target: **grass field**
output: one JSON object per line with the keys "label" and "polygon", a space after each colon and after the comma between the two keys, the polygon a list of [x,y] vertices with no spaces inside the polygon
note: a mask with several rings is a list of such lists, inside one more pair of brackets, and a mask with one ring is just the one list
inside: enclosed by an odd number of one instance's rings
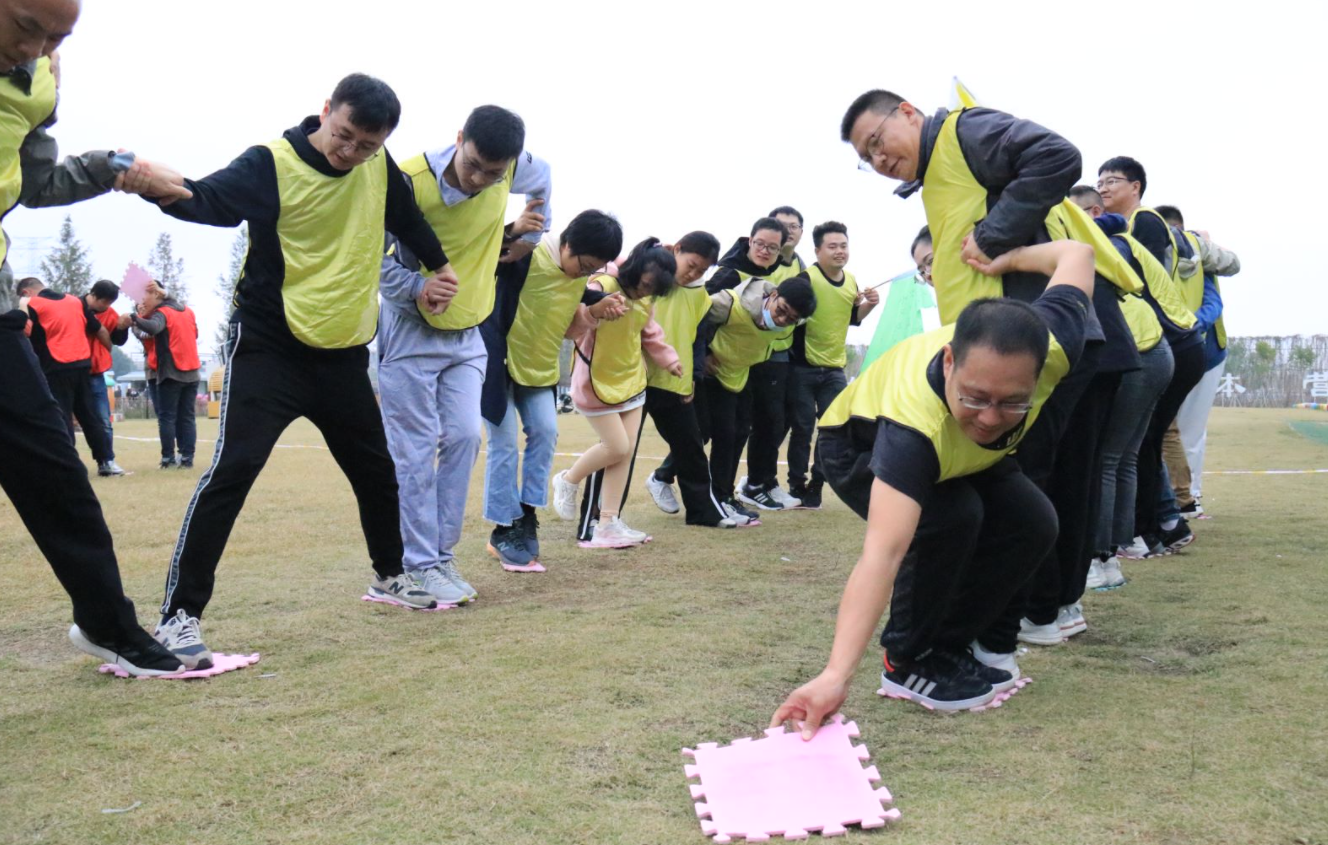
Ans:
{"label": "grass field", "polygon": [[[569,523],[545,523],[546,576],[505,574],[485,555],[477,472],[459,565],[482,594],[475,607],[425,615],[359,601],[370,573],[349,488],[325,450],[278,449],[235,528],[203,628],[213,650],[263,653],[259,666],[203,682],[118,681],[102,675],[67,643],[68,602],[4,498],[0,507],[0,843],[702,843],[683,777],[680,747],[759,733],[783,695],[823,665],[841,586],[860,549],[862,524],[832,497],[825,511],[776,514],[755,530],[724,532],[687,528],[650,505],[637,479],[625,517],[656,537],[649,547],[623,552],[579,551]],[[1204,503],[1215,518],[1195,524],[1199,540],[1180,556],[1126,566],[1127,588],[1085,600],[1089,630],[1068,645],[1025,655],[1020,663],[1037,681],[997,712],[944,716],[875,697],[880,655],[870,650],[847,705],[904,817],[887,832],[851,832],[845,841],[911,843],[1328,843],[1328,584],[1328,475],[1210,475]],[[122,438],[116,446],[131,478],[94,481],[115,536],[126,583],[145,625],[153,622],[166,562],[197,473],[156,470],[156,443]],[[1324,418],[1312,411],[1216,411],[1211,428],[1208,470],[1328,468],[1328,443],[1309,434]],[[590,431],[580,417],[565,417],[561,453],[586,448]],[[301,422],[282,439],[288,445],[320,446],[318,432]],[[117,426],[121,437],[152,439],[150,423]],[[652,431],[640,454],[664,454]]]}

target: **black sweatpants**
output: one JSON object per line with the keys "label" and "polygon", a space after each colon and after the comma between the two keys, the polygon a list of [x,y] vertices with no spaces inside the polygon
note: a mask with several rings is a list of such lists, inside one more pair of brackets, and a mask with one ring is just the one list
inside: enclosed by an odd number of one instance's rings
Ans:
{"label": "black sweatpants", "polygon": [[[696,410],[697,401],[685,402],[680,394],[648,386],[645,408],[661,436],[669,444],[674,475],[678,483],[687,524],[713,527],[725,518],[712,482],[711,471]],[[696,393],[700,393],[700,383],[696,384]]]}
{"label": "black sweatpants", "polygon": [[233,526],[247,496],[283,431],[298,417],[308,418],[321,432],[331,453],[351,484],[359,506],[360,519],[374,570],[384,578],[402,573],[403,546],[399,526],[399,499],[395,468],[387,446],[383,423],[367,370],[368,350],[358,350],[361,354],[321,355],[315,351],[293,354],[245,339],[242,326],[232,323],[220,415],[220,429],[211,466],[203,473],[189,505],[170,565],[161,613],[167,618],[182,608],[191,616],[201,616],[213,592],[215,572]]}
{"label": "black sweatpants", "polygon": [[[604,470],[600,469],[594,472],[585,480],[579,512],[577,528],[577,537],[579,541],[588,541],[592,539],[595,524],[600,517]],[[646,414],[642,413],[634,448],[623,489],[621,500],[618,505],[619,517],[623,513],[629,494],[637,456],[640,446],[640,435],[644,428]]]}
{"label": "black sweatpants", "polygon": [[782,360],[769,360],[751,367],[747,389],[751,392],[750,409],[750,440],[744,437],[738,444],[736,454],[740,457],[744,440],[747,452],[748,484],[754,489],[769,489],[778,483],[778,460],[780,447],[787,430],[786,407],[790,364],[785,353]]}
{"label": "black sweatpants", "polygon": [[1171,381],[1158,400],[1140,448],[1137,467],[1138,479],[1136,495],[1135,530],[1137,536],[1160,533],[1158,515],[1161,492],[1161,472],[1163,439],[1185,399],[1205,374],[1204,344],[1192,344],[1177,352],[1173,346],[1175,367]]}
{"label": "black sweatpants", "polygon": [[50,391],[59,407],[71,443],[76,443],[72,417],[76,417],[97,463],[104,463],[113,459],[112,445],[108,440],[105,423],[95,405],[90,384],[90,367],[51,370],[45,375]]}
{"label": "black sweatpants", "polygon": [[[711,431],[708,398],[708,393],[704,386],[704,382],[696,379],[693,383],[693,400],[690,404],[697,423],[697,428],[703,448],[711,440]],[[670,450],[658,468],[654,472],[654,476],[659,480],[672,485],[677,479],[676,461]]]}
{"label": "black sweatpants", "polygon": [[[788,445],[788,482],[791,488],[806,484],[808,465],[812,452],[812,438],[819,418],[834,400],[847,387],[847,379],[842,368],[821,367],[794,363],[790,365],[788,385],[788,403],[790,430]],[[811,481],[815,486],[825,480],[820,466],[812,465]]]}
{"label": "black sweatpants", "polygon": [[[963,648],[976,639],[989,649],[985,634],[1055,542],[1057,531],[1056,513],[1047,497],[1026,477],[1011,457],[982,472],[936,484],[924,502],[918,528],[896,576],[888,621],[879,640],[889,656],[912,660],[932,648]],[[849,427],[822,431],[817,447],[818,459],[835,494],[866,520],[874,477],[870,467],[872,443],[855,441]]]}
{"label": "black sweatpants", "polygon": [[[125,597],[111,538],[101,509],[69,431],[68,416],[54,398],[30,344],[22,331],[26,317],[0,316],[0,485],[73,603],[73,620],[95,640],[114,644],[122,641],[127,632],[138,626],[133,604]],[[80,373],[85,390],[89,387],[86,371]]]}
{"label": "black sweatpants", "polygon": [[711,442],[710,469],[714,489],[723,502],[733,498],[738,466],[742,448],[753,428],[753,384],[750,378],[742,393],[733,393],[723,386],[718,379],[706,379],[700,383],[704,386],[710,422],[710,438]]}

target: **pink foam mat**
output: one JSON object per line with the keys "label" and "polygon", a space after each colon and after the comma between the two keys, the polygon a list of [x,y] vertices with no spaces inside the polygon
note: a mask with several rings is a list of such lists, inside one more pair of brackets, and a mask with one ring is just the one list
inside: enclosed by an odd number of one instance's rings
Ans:
{"label": "pink foam mat", "polygon": [[[969,708],[969,712],[977,713],[1000,708],[1007,701],[1019,691],[1032,682],[1032,678],[1022,677],[1016,681],[1012,689],[999,693],[991,702],[977,707]],[[929,710],[935,710],[933,706],[920,702],[915,702],[907,697],[896,693],[888,692],[883,689],[877,689],[877,695],[886,698],[897,700],[909,701],[917,704]],[[953,712],[963,712],[961,711],[949,711]]]}
{"label": "pink foam mat", "polygon": [[386,605],[416,612],[438,612],[455,609],[460,605],[438,603],[432,608],[415,608],[393,601],[365,594],[361,597],[363,601],[384,604]]}
{"label": "pink foam mat", "polygon": [[886,787],[871,785],[881,778],[875,766],[861,766],[870,756],[865,746],[851,743],[858,735],[857,725],[836,714],[833,722],[821,728],[811,741],[803,741],[799,733],[789,733],[782,727],[767,729],[762,739],[741,738],[726,747],[707,742],[682,752],[696,761],[683,767],[688,778],[700,778],[700,784],[690,784],[691,797],[705,800],[694,805],[704,834],[714,836],[714,843],[728,843],[738,836],[750,842],[767,842],[771,836],[780,835],[789,840],[805,839],[816,830],[824,836],[844,835],[849,824],[876,829],[901,817],[898,809],[883,809],[882,803],[894,802]]}
{"label": "pink foam mat", "polygon": [[[234,655],[215,652],[212,657],[213,664],[212,668],[201,670],[190,670],[168,675],[154,676],[139,676],[138,680],[156,679],[161,680],[185,680],[205,678],[244,668],[259,662],[261,656],[257,653],[249,655]],[[102,664],[97,670],[102,673],[112,674],[119,678],[127,678],[131,676],[125,670],[114,664]]]}

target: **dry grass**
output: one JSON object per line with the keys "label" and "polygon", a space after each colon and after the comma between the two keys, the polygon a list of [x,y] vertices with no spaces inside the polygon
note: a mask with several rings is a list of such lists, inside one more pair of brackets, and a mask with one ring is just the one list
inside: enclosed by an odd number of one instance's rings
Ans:
{"label": "dry grass", "polygon": [[[256,486],[229,546],[204,629],[214,650],[264,652],[260,666],[201,683],[129,682],[103,677],[64,640],[68,603],[4,499],[0,512],[0,843],[661,843],[702,841],[682,777],[680,747],[756,733],[791,686],[818,670],[828,645],[839,591],[861,543],[861,522],[835,501],[820,513],[776,514],[755,531],[721,532],[688,528],[653,509],[638,483],[625,517],[657,538],[648,548],[616,553],[578,551],[569,523],[545,526],[547,576],[506,576],[484,554],[476,486],[459,564],[482,594],[478,606],[440,614],[415,614],[358,601],[369,573],[350,490],[325,451],[282,448]],[[1090,630],[1067,647],[1027,655],[1022,662],[1038,681],[998,712],[947,718],[874,696],[877,656],[869,654],[847,706],[905,816],[889,833],[851,833],[847,840],[910,843],[1214,842],[1322,843],[1328,839],[1328,676],[1328,591],[1322,561],[1328,476],[1211,476],[1199,540],[1181,557],[1127,566],[1128,588],[1087,599]],[[121,462],[137,474],[96,484],[118,544],[128,590],[149,622],[193,475],[156,470],[153,443],[121,440]],[[1295,433],[1288,420],[1320,421],[1312,412],[1219,410],[1212,425],[1210,470],[1328,467],[1328,447]],[[587,446],[585,421],[566,417],[562,452]],[[318,445],[317,432],[300,423],[283,442]],[[152,437],[146,423],[128,423],[119,435]],[[117,816],[99,812],[137,802],[140,808]],[[653,433],[641,454],[663,454]]]}

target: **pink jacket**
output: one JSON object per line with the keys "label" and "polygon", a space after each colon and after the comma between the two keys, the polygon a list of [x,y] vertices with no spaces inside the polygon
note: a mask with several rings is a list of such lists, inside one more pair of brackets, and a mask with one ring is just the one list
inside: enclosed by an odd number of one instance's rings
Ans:
{"label": "pink jacket", "polygon": [[[574,405],[580,411],[601,412],[611,410],[617,406],[606,405],[599,400],[590,384],[589,368],[581,357],[591,358],[594,349],[598,320],[591,315],[587,306],[581,303],[565,336],[573,341],[580,353],[573,358],[573,370],[571,380],[571,393]],[[643,350],[659,368],[667,368],[680,360],[677,352],[664,338],[664,331],[653,318],[653,305],[650,318],[642,330],[641,341]],[[603,287],[593,280],[587,286],[599,290]],[[643,359],[640,366],[646,366]]]}

